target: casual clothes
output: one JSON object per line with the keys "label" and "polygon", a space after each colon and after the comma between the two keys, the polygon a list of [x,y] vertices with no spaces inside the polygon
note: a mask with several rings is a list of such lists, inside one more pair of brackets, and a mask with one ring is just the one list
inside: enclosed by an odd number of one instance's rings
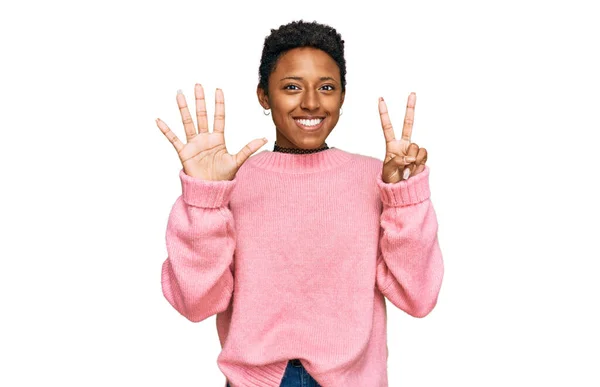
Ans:
{"label": "casual clothes", "polygon": [[218,366],[234,387],[280,387],[290,359],[300,359],[307,372],[323,387],[388,387],[386,298],[395,306],[415,317],[425,317],[436,305],[445,268],[437,238],[438,222],[430,197],[429,181],[430,169],[397,183],[384,183],[381,179],[382,161],[373,157],[350,153],[334,147],[310,154],[294,154],[264,150],[251,156],[238,170],[233,181],[209,181],[191,177],[180,171],[182,194],[175,202],[169,216],[166,233],[167,258],[162,265],[162,291],[169,303],[190,321],[200,322],[216,314],[216,325],[222,350],[217,359]]}
{"label": "casual clothes", "polygon": [[[280,387],[322,387],[306,370],[299,359],[293,359],[288,362]],[[233,387],[228,382],[226,387]]]}

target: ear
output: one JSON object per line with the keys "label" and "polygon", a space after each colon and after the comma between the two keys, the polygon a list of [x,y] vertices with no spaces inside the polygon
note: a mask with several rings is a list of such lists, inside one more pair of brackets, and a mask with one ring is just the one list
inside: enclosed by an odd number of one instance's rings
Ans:
{"label": "ear", "polygon": [[340,108],[343,105],[345,97],[345,91],[341,93]]}
{"label": "ear", "polygon": [[257,86],[257,94],[258,100],[263,109],[270,109],[269,100],[263,88],[259,86]]}

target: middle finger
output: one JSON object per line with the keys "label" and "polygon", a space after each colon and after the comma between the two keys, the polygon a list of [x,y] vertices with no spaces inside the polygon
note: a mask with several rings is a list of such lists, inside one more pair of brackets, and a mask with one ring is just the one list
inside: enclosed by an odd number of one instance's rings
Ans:
{"label": "middle finger", "polygon": [[215,95],[215,105],[216,103],[215,109],[213,131],[218,132],[224,133],[225,117],[224,97],[222,89],[217,88]]}
{"label": "middle finger", "polygon": [[196,113],[198,125],[199,133],[208,133],[208,123],[206,106],[205,99],[204,91],[202,85],[197,83],[195,87]]}
{"label": "middle finger", "polygon": [[402,133],[402,140],[410,142],[411,141],[413,122],[414,124],[414,113],[416,101],[416,95],[413,91],[408,98],[407,106]]}

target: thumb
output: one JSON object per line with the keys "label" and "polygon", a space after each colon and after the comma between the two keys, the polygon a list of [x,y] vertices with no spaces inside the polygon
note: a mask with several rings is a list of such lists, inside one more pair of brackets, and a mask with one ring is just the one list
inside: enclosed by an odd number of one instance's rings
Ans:
{"label": "thumb", "polygon": [[396,156],[394,157],[387,162],[398,167],[402,167],[403,166],[408,165],[416,161],[416,157],[412,156]]}
{"label": "thumb", "polygon": [[240,166],[254,153],[269,141],[265,138],[257,139],[253,140],[246,145],[242,150],[235,155],[236,165]]}

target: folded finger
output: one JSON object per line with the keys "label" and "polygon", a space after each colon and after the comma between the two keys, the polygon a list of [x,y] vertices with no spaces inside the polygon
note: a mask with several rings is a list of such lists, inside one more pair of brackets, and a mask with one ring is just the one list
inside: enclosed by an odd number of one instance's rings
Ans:
{"label": "folded finger", "polygon": [[418,152],[416,156],[416,163],[420,165],[425,163],[427,159],[427,152],[425,148],[419,148]]}
{"label": "folded finger", "polygon": [[418,153],[419,149],[418,145],[415,143],[411,143],[408,148],[407,152],[407,156],[412,157],[414,157],[415,162],[409,165],[408,167],[410,171],[410,175],[411,175],[415,174],[413,173],[416,168],[416,157]]}
{"label": "folded finger", "polygon": [[393,157],[389,162],[393,163],[399,168],[406,166],[416,161],[415,157],[413,156],[403,155],[400,155]]}
{"label": "folded finger", "polygon": [[427,152],[425,148],[420,148],[416,157],[415,166],[415,168],[411,170],[411,176],[417,175],[418,174],[425,170],[425,163],[427,159]]}
{"label": "folded finger", "polygon": [[408,146],[407,155],[410,156],[417,158],[416,157],[418,153],[419,149],[418,145],[416,143],[412,143]]}

